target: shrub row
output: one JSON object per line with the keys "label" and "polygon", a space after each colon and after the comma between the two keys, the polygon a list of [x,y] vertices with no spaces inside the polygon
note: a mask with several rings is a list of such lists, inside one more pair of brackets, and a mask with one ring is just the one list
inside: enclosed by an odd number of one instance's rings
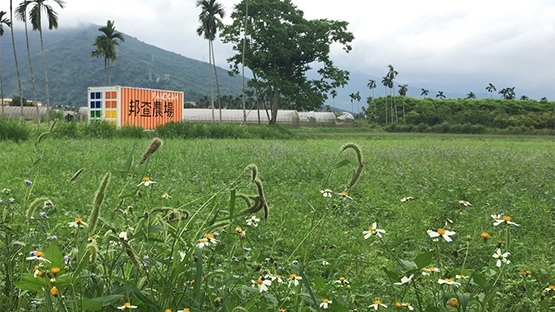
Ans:
{"label": "shrub row", "polygon": [[516,126],[510,126],[504,129],[494,128],[489,128],[482,125],[477,125],[468,123],[462,124],[451,124],[444,122],[433,126],[429,126],[423,123],[416,125],[409,124],[405,125],[401,125],[395,123],[387,125],[383,129],[388,132],[408,132],[431,133],[450,133],[473,134],[513,134],[536,135],[555,135],[555,129],[535,129],[534,127]]}
{"label": "shrub row", "polygon": [[[75,139],[84,138],[98,138],[102,139],[117,138],[147,138],[156,136],[167,139],[172,138],[190,139],[197,138],[238,139],[252,138],[265,139],[288,139],[294,137],[294,133],[285,127],[277,125],[275,126],[264,125],[258,126],[243,126],[231,124],[179,123],[171,122],[152,131],[146,131],[139,127],[129,126],[124,126],[120,128],[105,122],[81,123],[60,121],[55,126],[50,136],[60,138],[71,138]],[[44,131],[31,122],[24,122],[17,120],[0,119],[0,140],[12,140],[17,142],[28,139],[30,137],[35,137]]]}

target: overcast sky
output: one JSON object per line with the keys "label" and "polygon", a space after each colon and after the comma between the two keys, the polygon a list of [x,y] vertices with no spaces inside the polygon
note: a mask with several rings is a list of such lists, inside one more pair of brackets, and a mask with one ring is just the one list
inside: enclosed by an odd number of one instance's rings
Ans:
{"label": "overcast sky", "polygon": [[[409,84],[409,92],[425,88],[431,90],[444,90],[449,97],[449,92],[463,92],[486,93],[485,87],[491,82],[500,90],[506,87],[516,87],[517,98],[524,94],[537,99],[546,96],[550,100],[555,100],[555,0],[420,0],[393,0],[383,1],[361,0],[292,0],[308,19],[324,18],[349,21],[349,30],[354,33],[353,50],[348,54],[339,49],[333,50],[332,57],[338,66],[351,72],[369,76],[358,88],[366,88],[367,79],[376,79],[379,87],[382,78],[387,72],[387,65],[392,64],[399,73],[396,84]],[[196,0],[66,0],[66,8],[58,9],[60,28],[74,27],[82,23],[105,25],[108,19],[114,20],[117,30],[145,42],[190,58],[207,61],[208,43],[196,34],[200,9],[196,7]],[[232,55],[231,45],[224,45],[218,39],[215,45],[217,65],[228,69],[225,60]],[[230,24],[229,16],[237,0],[220,0],[226,11],[225,23]]]}

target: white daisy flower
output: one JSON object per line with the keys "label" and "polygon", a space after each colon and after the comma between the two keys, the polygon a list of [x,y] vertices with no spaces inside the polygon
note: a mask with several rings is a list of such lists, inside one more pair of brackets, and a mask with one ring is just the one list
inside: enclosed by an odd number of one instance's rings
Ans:
{"label": "white daisy flower", "polygon": [[377,222],[374,222],[368,231],[363,231],[364,237],[366,239],[367,239],[373,235],[375,235],[379,237],[380,238],[382,237],[381,233],[386,233],[386,231],[382,229],[378,229],[377,226]]}
{"label": "white daisy flower", "polygon": [[498,248],[494,254],[491,256],[496,259],[497,259],[496,265],[497,267],[501,267],[503,261],[506,264],[510,264],[510,260],[507,259],[507,257],[511,254],[508,252],[502,253],[500,248]]}
{"label": "white daisy flower", "polygon": [[441,228],[436,231],[430,230],[427,231],[428,234],[431,238],[435,238],[440,236],[444,238],[447,242],[451,242],[453,240],[449,237],[456,234],[455,232],[446,230]]}

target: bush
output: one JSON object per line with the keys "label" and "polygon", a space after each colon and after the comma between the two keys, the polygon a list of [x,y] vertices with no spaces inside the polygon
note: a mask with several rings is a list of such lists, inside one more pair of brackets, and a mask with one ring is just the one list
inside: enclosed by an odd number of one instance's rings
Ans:
{"label": "bush", "polygon": [[0,141],[5,140],[12,140],[16,142],[26,140],[30,137],[31,130],[25,122],[17,120],[12,120],[0,118]]}
{"label": "bush", "polygon": [[124,126],[117,130],[117,137],[124,138],[136,138],[138,139],[147,137],[147,133],[143,128],[135,126]]}
{"label": "bush", "polygon": [[253,126],[255,125],[243,126],[236,124],[218,123],[214,124],[185,122],[170,122],[156,128],[156,136],[163,138],[179,138],[183,139],[202,138],[231,139],[257,138],[264,139],[286,139],[294,137],[294,134],[286,127],[279,125],[275,125],[271,126],[267,125]]}
{"label": "bush", "polygon": [[104,121],[94,121],[86,125],[83,129],[83,133],[85,137],[94,138],[113,138],[116,134],[117,130],[115,126]]}
{"label": "bush", "polygon": [[52,132],[52,135],[56,137],[65,138],[77,138],[81,137],[80,130],[77,123],[75,122],[58,122],[56,126],[54,128]]}

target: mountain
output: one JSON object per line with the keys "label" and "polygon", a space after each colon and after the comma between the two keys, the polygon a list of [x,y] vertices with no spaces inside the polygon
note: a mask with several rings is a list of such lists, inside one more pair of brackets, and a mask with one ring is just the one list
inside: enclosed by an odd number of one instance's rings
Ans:
{"label": "mountain", "polygon": [[[184,92],[185,101],[197,101],[205,96],[210,97],[210,79],[209,64],[161,49],[124,34],[126,40],[118,46],[118,59],[110,65],[112,85],[180,91]],[[60,105],[85,106],[87,99],[87,87],[104,86],[104,59],[91,57],[91,51],[95,50],[93,43],[96,37],[101,34],[98,30],[100,26],[91,24],[80,28],[60,30],[45,30],[43,34],[50,91],[50,106]],[[4,98],[19,96],[10,31],[8,28],[0,39],[0,59]],[[46,102],[45,77],[38,32],[29,30],[29,40],[33,70],[39,101]],[[29,100],[34,100],[24,30],[15,30],[17,53],[24,97]],[[218,68],[218,76],[221,95],[230,95],[237,96],[241,94],[241,77],[230,77],[226,69]]]}

